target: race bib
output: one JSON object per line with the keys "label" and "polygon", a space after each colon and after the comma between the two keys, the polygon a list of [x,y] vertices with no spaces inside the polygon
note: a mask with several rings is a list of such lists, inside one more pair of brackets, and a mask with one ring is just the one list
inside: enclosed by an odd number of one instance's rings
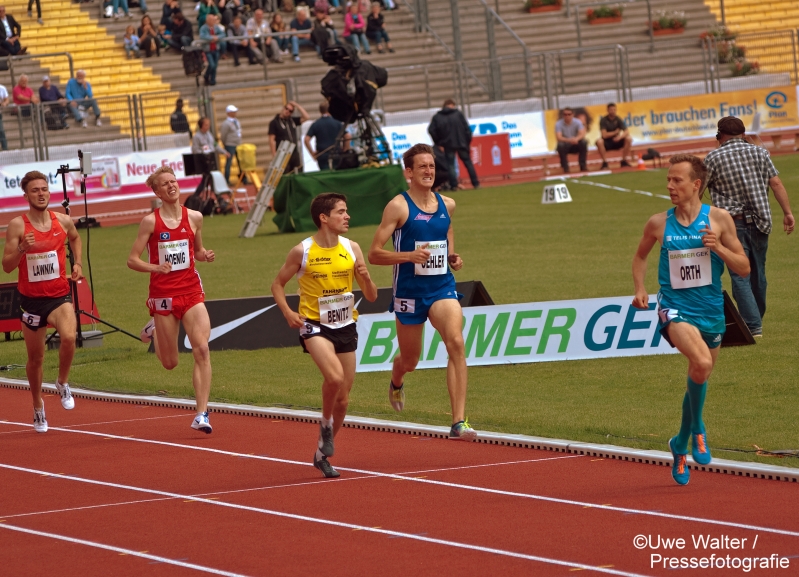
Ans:
{"label": "race bib", "polygon": [[300,335],[303,337],[320,333],[321,331],[320,327],[314,324],[306,322],[299,330]]}
{"label": "race bib", "polygon": [[172,266],[172,271],[176,271],[188,269],[190,265],[189,248],[189,242],[187,238],[182,240],[158,242],[159,263],[162,264],[169,262]]}
{"label": "race bib", "polygon": [[149,304],[150,307],[154,312],[159,311],[172,311],[172,298],[151,298]]}
{"label": "race bib", "polygon": [[442,275],[447,273],[448,269],[447,256],[447,240],[443,241],[416,241],[415,245],[416,249],[422,249],[430,251],[430,256],[426,262],[419,264],[415,264],[415,275]]}
{"label": "race bib", "polygon": [[394,298],[394,312],[405,313],[415,313],[415,299]]}
{"label": "race bib", "polygon": [[350,292],[318,298],[320,318],[320,323],[328,328],[337,329],[353,323],[354,302],[354,295]]}
{"label": "race bib", "polygon": [[59,278],[60,274],[60,269],[57,250],[44,253],[26,253],[26,259],[28,278],[29,282],[41,282]]}
{"label": "race bib", "polygon": [[703,247],[702,248],[668,251],[670,279],[672,288],[677,289],[693,288],[710,285],[712,281],[712,275],[710,249]]}

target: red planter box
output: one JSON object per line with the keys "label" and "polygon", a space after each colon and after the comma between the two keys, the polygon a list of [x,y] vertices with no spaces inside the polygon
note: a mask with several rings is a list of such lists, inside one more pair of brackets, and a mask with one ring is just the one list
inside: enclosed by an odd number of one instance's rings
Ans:
{"label": "red planter box", "polygon": [[622,21],[622,17],[620,16],[618,17],[602,17],[591,20],[588,23],[592,25],[601,24],[617,23]]}
{"label": "red planter box", "polygon": [[684,28],[667,28],[665,29],[653,30],[653,36],[659,36],[676,34],[680,34],[684,32]]}
{"label": "red planter box", "polygon": [[532,7],[527,10],[529,14],[530,13],[548,12],[559,11],[561,10],[561,5],[547,5],[536,7]]}

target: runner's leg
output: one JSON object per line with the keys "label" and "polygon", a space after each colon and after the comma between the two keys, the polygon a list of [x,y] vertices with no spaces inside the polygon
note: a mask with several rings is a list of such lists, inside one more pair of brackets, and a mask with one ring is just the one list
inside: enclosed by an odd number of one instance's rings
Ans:
{"label": "runner's leg", "polygon": [[164,368],[171,370],[175,368],[178,364],[178,338],[180,321],[173,315],[165,315],[155,314],[153,318],[155,325],[153,332],[153,338],[155,353]]}
{"label": "runner's leg", "polygon": [[41,409],[43,405],[41,393],[42,385],[42,365],[45,351],[46,329],[32,330],[22,323],[24,341],[26,346],[28,359],[26,366],[26,374],[32,395],[33,405],[34,409]]}
{"label": "runner's leg", "polygon": [[443,299],[433,303],[429,311],[429,318],[432,325],[440,334],[449,356],[447,368],[447,384],[451,401],[453,424],[465,419],[465,411],[468,375],[462,331],[463,327],[463,316],[461,307],[458,301],[454,299]]}
{"label": "runner's leg", "polygon": [[337,356],[344,372],[344,381],[335,402],[333,411],[334,425],[333,431],[335,436],[343,424],[348,409],[349,397],[354,382],[356,367],[356,352],[340,353]]}
{"label": "runner's leg", "polygon": [[405,373],[414,371],[421,355],[422,347],[422,340],[424,324],[410,325],[404,325],[396,319],[397,340],[399,347],[399,353],[393,360],[392,376],[391,381],[397,388],[403,385]]}
{"label": "runner's leg", "polygon": [[[334,417],[334,410],[341,391],[345,386],[345,373],[338,355],[336,355],[333,342],[321,336],[305,339],[305,346],[323,376],[322,393],[323,406],[322,411],[323,419],[328,421]],[[338,424],[334,419],[334,425]]]}
{"label": "runner's leg", "polygon": [[[192,379],[195,392],[196,404],[198,413],[207,412],[207,405],[210,394],[212,372],[210,360],[210,354],[208,344],[211,329],[209,316],[204,303],[199,303],[187,311],[182,318],[183,325],[192,347],[192,351],[194,358],[194,365]],[[177,345],[177,338],[172,341]]]}
{"label": "runner's leg", "polygon": [[56,309],[51,312],[47,319],[48,323],[55,327],[58,332],[60,340],[59,349],[59,361],[58,382],[62,384],[69,382],[69,374],[74,356],[76,343],[76,335],[77,323],[75,311],[72,303],[64,303]]}

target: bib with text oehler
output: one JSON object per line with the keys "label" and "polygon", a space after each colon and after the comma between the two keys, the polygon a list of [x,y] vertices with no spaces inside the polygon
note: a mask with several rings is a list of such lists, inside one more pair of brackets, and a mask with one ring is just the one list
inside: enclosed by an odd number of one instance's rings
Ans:
{"label": "bib with text oehler", "polygon": [[190,265],[189,248],[189,239],[181,240],[158,242],[159,262],[162,264],[169,262],[172,266],[172,271],[176,271],[188,269]]}
{"label": "bib with text oehler", "polygon": [[354,322],[353,316],[354,308],[354,295],[350,292],[318,298],[320,321],[321,324],[329,328],[336,329],[344,327]]}
{"label": "bib with text oehler", "polygon": [[672,288],[677,289],[682,289],[706,286],[712,284],[711,251],[708,247],[682,250],[672,250],[668,251],[670,279]]}
{"label": "bib with text oehler", "polygon": [[421,249],[429,251],[430,255],[427,261],[415,264],[415,275],[444,275],[448,272],[447,253],[447,241],[415,241],[416,250]]}
{"label": "bib with text oehler", "polygon": [[26,254],[26,262],[29,282],[40,282],[59,278],[60,274],[60,269],[57,250],[43,253],[30,253]]}

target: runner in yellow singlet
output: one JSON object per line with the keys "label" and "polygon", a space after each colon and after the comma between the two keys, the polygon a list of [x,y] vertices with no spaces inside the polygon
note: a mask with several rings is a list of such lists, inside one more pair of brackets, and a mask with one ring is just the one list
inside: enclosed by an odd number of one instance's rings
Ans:
{"label": "runner in yellow singlet", "polygon": [[[291,327],[299,329],[300,342],[305,352],[309,353],[323,375],[323,407],[318,446],[312,463],[327,478],[339,477],[338,473],[326,459],[334,455],[334,438],[343,423],[355,374],[357,339],[355,300],[352,291],[354,277],[366,299],[373,303],[377,297],[377,287],[371,279],[359,244],[339,235],[348,232],[350,217],[347,212],[346,196],[335,193],[325,193],[316,197],[311,204],[311,216],[319,230],[315,235],[306,239],[291,249],[271,288],[274,299]],[[295,274],[298,280],[300,300],[298,313],[288,306],[285,295],[285,285]]]}

